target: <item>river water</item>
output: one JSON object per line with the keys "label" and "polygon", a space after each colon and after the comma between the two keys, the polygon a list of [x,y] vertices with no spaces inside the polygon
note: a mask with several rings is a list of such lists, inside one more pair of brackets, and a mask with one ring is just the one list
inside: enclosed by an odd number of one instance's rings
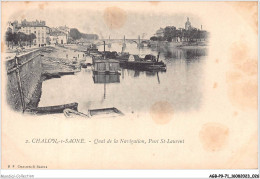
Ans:
{"label": "river water", "polygon": [[[141,55],[150,54],[157,55],[160,50],[160,59],[166,63],[167,67],[167,72],[152,72],[138,71],[126,69],[121,69],[121,75],[93,75],[91,68],[83,69],[74,75],[62,76],[61,78],[51,79],[43,82],[42,87],[42,95],[40,100],[39,107],[44,106],[58,105],[62,104],[75,102],[79,103],[78,110],[87,114],[88,109],[93,109],[111,107],[116,107],[124,113],[138,113],[148,111],[153,104],[159,101],[165,101],[171,104],[175,112],[186,112],[190,110],[195,110],[199,109],[203,99],[204,68],[207,57],[206,49],[198,48],[186,49],[179,49],[174,47],[162,48],[150,48],[146,47],[139,49],[135,43],[126,45],[125,51],[131,54],[137,54]],[[112,44],[111,48],[105,49],[119,52],[122,48],[122,44]],[[103,46],[99,46],[99,50],[103,50]],[[87,58],[87,60],[91,61],[91,58]]]}

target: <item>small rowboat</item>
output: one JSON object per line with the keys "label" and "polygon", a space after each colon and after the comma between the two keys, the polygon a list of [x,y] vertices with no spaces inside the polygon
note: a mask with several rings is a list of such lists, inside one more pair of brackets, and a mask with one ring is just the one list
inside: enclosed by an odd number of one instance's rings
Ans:
{"label": "small rowboat", "polygon": [[85,114],[72,109],[66,108],[68,109],[64,109],[63,112],[66,117],[70,118],[75,116],[86,117],[88,118],[89,116]]}
{"label": "small rowboat", "polygon": [[64,109],[63,113],[64,113],[65,116],[69,118],[77,116],[89,118],[92,117],[114,117],[122,115],[124,115],[121,111],[116,108],[112,107],[114,108],[108,108],[94,109],[88,110],[88,114],[85,114],[72,109]]}
{"label": "small rowboat", "polygon": [[59,113],[63,113],[64,109],[70,108],[68,109],[76,110],[77,112],[78,108],[77,110],[78,106],[78,103],[68,103],[70,104],[58,105],[54,106],[40,107],[28,109],[26,109],[26,112],[38,114],[46,114]]}
{"label": "small rowboat", "polygon": [[112,117],[117,116],[124,115],[121,111],[114,107],[110,108],[106,108],[96,109],[92,109],[88,111],[90,117],[95,116],[100,116],[104,115],[104,117],[106,116],[110,116]]}

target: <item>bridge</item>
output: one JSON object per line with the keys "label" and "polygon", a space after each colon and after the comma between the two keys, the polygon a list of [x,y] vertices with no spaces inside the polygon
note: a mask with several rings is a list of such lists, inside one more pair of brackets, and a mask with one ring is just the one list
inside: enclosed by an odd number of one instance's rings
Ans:
{"label": "bridge", "polygon": [[127,42],[128,43],[132,44],[136,44],[138,46],[136,47],[141,47],[145,44],[148,44],[149,40],[147,39],[140,39],[140,37],[137,39],[127,39],[126,40],[125,35],[123,39],[100,39],[93,42],[95,44],[98,46],[104,45],[104,43],[105,41],[105,45],[110,46],[110,48],[112,44],[119,44],[123,46],[124,47],[126,47]]}

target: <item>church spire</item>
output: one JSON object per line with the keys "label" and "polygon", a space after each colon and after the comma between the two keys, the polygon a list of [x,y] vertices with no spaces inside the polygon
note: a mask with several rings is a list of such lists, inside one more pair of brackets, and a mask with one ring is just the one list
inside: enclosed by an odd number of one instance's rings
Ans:
{"label": "church spire", "polygon": [[185,24],[185,28],[186,30],[190,30],[191,28],[191,24],[189,20],[189,17],[187,17],[187,22]]}

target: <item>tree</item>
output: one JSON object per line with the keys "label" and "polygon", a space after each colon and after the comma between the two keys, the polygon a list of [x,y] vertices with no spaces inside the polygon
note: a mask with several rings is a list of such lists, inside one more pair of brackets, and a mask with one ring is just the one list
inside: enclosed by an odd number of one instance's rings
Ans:
{"label": "tree", "polygon": [[176,27],[172,26],[167,26],[164,31],[164,39],[170,42],[171,41],[176,38],[177,34],[176,36]]}
{"label": "tree", "polygon": [[26,34],[22,33],[23,32],[18,32],[17,37],[19,39],[17,39],[19,46],[22,46],[22,42],[24,42],[28,39],[26,39]]}
{"label": "tree", "polygon": [[13,42],[16,46],[17,45],[19,40],[18,35],[17,33],[13,33]]}
{"label": "tree", "polygon": [[158,41],[164,41],[166,39],[164,38],[165,37],[159,36],[157,37]]}
{"label": "tree", "polygon": [[209,34],[207,31],[201,31],[200,34],[200,38],[204,40],[206,40],[208,38]]}
{"label": "tree", "polygon": [[34,33],[30,33],[32,34],[29,34],[29,38],[30,46],[31,47],[33,40],[36,39],[36,35]]}
{"label": "tree", "polygon": [[203,30],[201,30],[194,28],[188,30],[182,29],[177,30],[176,27],[172,26],[168,26],[164,28],[164,36],[162,37],[157,37],[153,36],[149,39],[153,41],[159,40],[158,41],[166,40],[169,41],[169,42],[174,40],[177,41],[185,41],[189,42],[192,41],[205,40],[208,38],[209,34],[207,31]]}
{"label": "tree", "polygon": [[25,34],[26,47],[27,46],[28,46],[30,42],[30,35]]}
{"label": "tree", "polygon": [[7,43],[8,41],[8,46],[9,48],[9,43],[13,41],[13,35],[11,31],[7,31],[6,33],[6,37],[5,35],[6,39]]}
{"label": "tree", "polygon": [[50,37],[47,37],[46,40],[46,41],[49,46],[51,41]]}
{"label": "tree", "polygon": [[155,41],[159,40],[158,39],[156,36],[152,36],[150,39],[150,40]]}
{"label": "tree", "polygon": [[70,28],[69,39],[68,41],[71,42],[73,40],[78,40],[82,38],[82,39],[95,40],[99,39],[99,36],[96,34],[89,34],[81,33],[78,29],[74,28],[72,28],[71,30]]}
{"label": "tree", "polygon": [[70,30],[70,34],[69,32],[70,38],[71,36],[73,40],[77,40],[81,38],[82,36],[82,34],[77,30],[79,29],[73,28],[71,29]]}
{"label": "tree", "polygon": [[87,39],[90,40],[97,40],[98,39],[98,35],[94,34],[87,34],[81,33],[81,38]]}
{"label": "tree", "polygon": [[183,30],[183,36],[185,40],[185,41],[189,41],[189,30]]}

